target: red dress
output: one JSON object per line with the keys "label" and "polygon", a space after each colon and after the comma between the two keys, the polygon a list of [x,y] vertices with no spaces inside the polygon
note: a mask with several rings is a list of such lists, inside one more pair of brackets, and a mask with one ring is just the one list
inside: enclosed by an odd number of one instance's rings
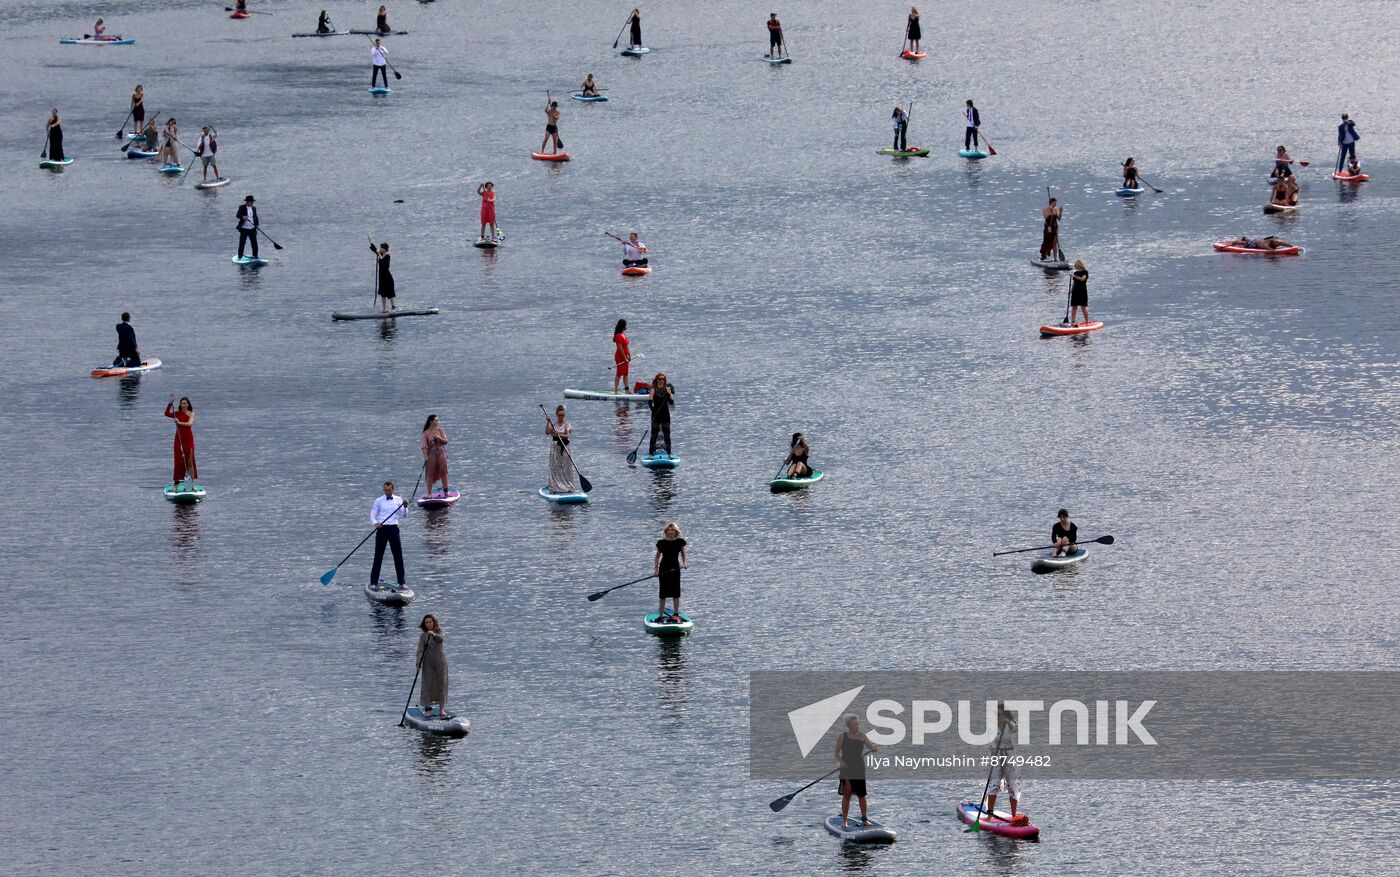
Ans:
{"label": "red dress", "polygon": [[619,332],[614,335],[615,349],[615,361],[617,374],[625,379],[629,374],[630,352],[630,343],[625,333]]}
{"label": "red dress", "polygon": [[489,224],[493,225],[496,223],[495,198],[495,191],[487,191],[482,193],[482,199],[480,211],[481,224]]}
{"label": "red dress", "polygon": [[165,412],[165,416],[175,419],[177,427],[173,445],[174,463],[174,484],[184,480],[186,473],[186,461],[188,461],[188,474],[193,480],[198,478],[195,460],[195,445],[191,419],[175,410],[172,403],[168,403]]}

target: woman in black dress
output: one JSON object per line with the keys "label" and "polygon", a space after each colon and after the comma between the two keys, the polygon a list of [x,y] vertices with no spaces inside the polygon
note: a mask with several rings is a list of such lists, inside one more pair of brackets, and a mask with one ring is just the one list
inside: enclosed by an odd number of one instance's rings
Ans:
{"label": "woman in black dress", "polygon": [[1076,313],[1081,309],[1083,314],[1083,323],[1086,324],[1090,322],[1087,310],[1088,299],[1087,282],[1089,274],[1082,260],[1077,260],[1074,264],[1074,268],[1071,278],[1070,301],[1070,326],[1077,326],[1081,324],[1075,320]]}
{"label": "woman in black dress", "polygon": [[807,461],[810,451],[810,447],[803,434],[799,432],[793,434],[790,446],[790,451],[787,461],[788,465],[787,476],[791,478],[810,478],[813,472]]}
{"label": "woman in black dress", "polygon": [[371,252],[375,255],[377,262],[376,294],[381,300],[381,312],[386,312],[390,310],[397,310],[395,286],[394,279],[390,270],[391,262],[389,251],[389,245],[386,241],[376,246],[371,234],[369,240]]}
{"label": "woman in black dress", "polygon": [[641,33],[640,14],[639,9],[634,9],[631,14],[630,23],[629,48],[639,48],[643,46]]}
{"label": "woman in black dress", "polygon": [[919,53],[921,38],[920,17],[917,8],[912,7],[908,17],[907,32],[906,37],[908,41],[909,47],[908,51],[912,53]]}
{"label": "woman in black dress", "polygon": [[46,132],[48,141],[47,150],[47,158],[52,161],[59,162],[66,160],[63,148],[63,136],[61,120],[58,109],[53,107],[50,119],[46,122]]}
{"label": "woman in black dress", "polygon": [[659,437],[664,434],[663,442],[666,456],[672,456],[670,421],[670,410],[674,405],[674,391],[664,373],[657,373],[652,382],[648,402],[651,413],[651,433],[649,445],[649,456],[655,456]]}
{"label": "woman in black dress", "polygon": [[[680,623],[680,586],[681,570],[689,567],[685,551],[687,543],[676,522],[669,522],[664,529],[662,538],[657,541],[655,550],[653,574],[659,578],[659,588],[658,621],[664,623],[671,622]],[[669,617],[666,612],[665,605],[667,598],[672,600],[673,612]]]}

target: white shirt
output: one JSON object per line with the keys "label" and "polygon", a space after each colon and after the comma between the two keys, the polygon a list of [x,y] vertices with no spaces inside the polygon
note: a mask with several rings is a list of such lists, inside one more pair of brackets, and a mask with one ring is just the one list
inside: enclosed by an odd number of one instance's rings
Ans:
{"label": "white shirt", "polygon": [[240,222],[238,227],[249,231],[255,227],[256,217],[256,208],[250,204],[245,204],[246,209],[245,216]]}
{"label": "white shirt", "polygon": [[397,525],[402,519],[406,511],[406,506],[403,500],[397,495],[386,497],[382,495],[376,498],[371,510],[371,517],[372,523],[390,525]]}
{"label": "white shirt", "polygon": [[976,127],[974,124],[974,109],[970,107],[965,109],[966,127]]}
{"label": "white shirt", "polygon": [[197,154],[203,155],[207,152],[212,155],[214,151],[210,148],[213,141],[212,135],[206,134],[202,134],[198,144]]}
{"label": "white shirt", "polygon": [[891,121],[893,130],[898,131],[907,121],[908,117],[906,113],[902,112],[901,113],[892,117]]}
{"label": "white shirt", "polygon": [[387,63],[387,52],[385,48],[381,46],[372,47],[372,64],[375,66],[385,66]]}
{"label": "white shirt", "polygon": [[630,241],[623,241],[624,251],[624,258],[630,260],[640,259],[647,251],[645,244],[639,240],[635,245]]}

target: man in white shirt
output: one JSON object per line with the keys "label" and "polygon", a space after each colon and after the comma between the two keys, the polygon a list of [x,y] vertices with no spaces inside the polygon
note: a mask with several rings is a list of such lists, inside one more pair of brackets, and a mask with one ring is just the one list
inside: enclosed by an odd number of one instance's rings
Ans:
{"label": "man in white shirt", "polygon": [[386,544],[391,548],[394,562],[398,587],[403,587],[405,583],[404,566],[398,525],[406,512],[407,502],[394,494],[394,486],[392,482],[386,481],[383,486],[384,494],[376,499],[371,509],[371,517],[375,530],[375,554],[371,572],[371,584],[379,586],[380,572]]}
{"label": "man in white shirt", "polygon": [[623,267],[647,267],[649,262],[646,256],[647,250],[645,244],[639,241],[637,233],[631,232],[628,240],[623,241],[624,251]]}
{"label": "man in white shirt", "polygon": [[382,44],[380,39],[375,38],[372,50],[372,76],[371,89],[376,85],[378,78],[382,76],[384,88],[388,88],[387,71],[387,50]]}

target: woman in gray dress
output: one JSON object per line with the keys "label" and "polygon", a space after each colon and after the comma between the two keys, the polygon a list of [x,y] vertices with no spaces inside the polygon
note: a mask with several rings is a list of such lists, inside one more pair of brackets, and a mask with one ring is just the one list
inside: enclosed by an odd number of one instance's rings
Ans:
{"label": "woman in gray dress", "polygon": [[425,716],[431,712],[433,705],[437,706],[439,718],[449,718],[446,708],[449,683],[448,667],[443,648],[444,634],[434,614],[426,614],[420,623],[421,632],[417,649],[417,660],[419,664],[421,677],[420,700]]}
{"label": "woman in gray dress", "polygon": [[551,448],[549,461],[548,484],[549,491],[556,494],[569,494],[576,493],[573,468],[568,456],[567,448],[572,434],[572,426],[566,421],[566,408],[561,404],[556,408],[555,419],[546,423],[546,434],[551,440]]}

